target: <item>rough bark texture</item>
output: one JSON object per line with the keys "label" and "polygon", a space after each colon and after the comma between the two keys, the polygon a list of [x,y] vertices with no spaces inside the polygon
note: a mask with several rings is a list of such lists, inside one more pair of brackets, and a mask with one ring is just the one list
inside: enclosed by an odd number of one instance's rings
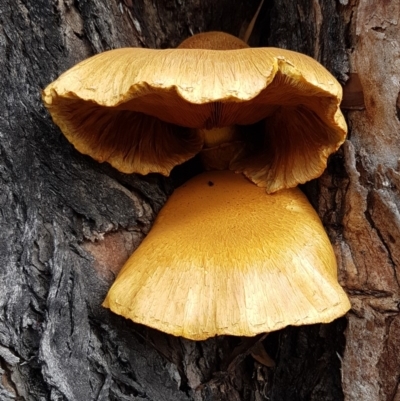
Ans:
{"label": "rough bark texture", "polygon": [[[0,108],[0,285],[0,400],[228,400],[321,401],[360,400],[400,400],[399,379],[400,363],[399,318],[400,232],[400,175],[398,163],[400,112],[399,35],[398,24],[400,1],[346,0],[275,0],[264,5],[251,44],[283,47],[304,52],[320,60],[345,85],[345,102],[351,134],[347,143],[331,158],[326,174],[304,188],[323,220],[338,255],[341,282],[351,296],[353,308],[346,318],[330,324],[288,329],[251,339],[222,337],[198,343],[176,338],[134,324],[103,309],[100,305],[116,272],[145,235],[173,187],[172,181],[156,175],[144,177],[123,175],[76,152],[50,120],[40,101],[40,90],[73,64],[95,53],[124,46],[172,47],[190,34],[210,30],[223,30],[237,35],[258,7],[257,1],[231,0],[138,0],[3,0],[0,4]],[[277,365],[273,368],[265,366],[260,345],[267,350]]]}
{"label": "rough bark texture", "polygon": [[348,178],[343,193],[343,239],[338,243],[343,264],[344,280],[353,300],[353,312],[348,316],[347,343],[343,367],[343,389],[349,399],[382,400],[400,400],[400,350],[399,327],[400,221],[399,207],[400,203],[399,158],[400,141],[399,104],[398,100],[400,85],[399,63],[400,47],[400,33],[398,27],[400,12],[400,3],[396,1],[377,3],[370,0],[360,2],[354,9],[352,28],[351,71],[359,80],[357,91],[364,104],[349,112],[348,118],[351,129],[350,141],[344,149],[345,163]]}

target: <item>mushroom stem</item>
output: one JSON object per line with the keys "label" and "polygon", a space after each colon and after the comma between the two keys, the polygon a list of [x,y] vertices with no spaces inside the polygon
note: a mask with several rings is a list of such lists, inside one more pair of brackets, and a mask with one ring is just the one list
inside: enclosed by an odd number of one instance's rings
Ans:
{"label": "mushroom stem", "polygon": [[236,126],[230,126],[226,127],[222,127],[209,129],[198,129],[197,131],[198,135],[202,136],[204,141],[204,147],[209,148],[239,139],[239,134],[238,130]]}
{"label": "mushroom stem", "polygon": [[198,136],[202,138],[204,144],[203,148],[200,152],[200,158],[205,170],[226,170],[230,169],[231,163],[237,159],[240,154],[241,156],[246,148],[246,144],[241,138],[239,129],[236,125],[210,129],[199,129],[195,131]]}

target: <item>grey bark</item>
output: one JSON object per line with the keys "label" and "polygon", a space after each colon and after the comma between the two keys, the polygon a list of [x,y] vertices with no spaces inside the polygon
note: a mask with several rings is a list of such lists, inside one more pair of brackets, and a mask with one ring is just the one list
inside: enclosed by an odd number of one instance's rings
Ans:
{"label": "grey bark", "polygon": [[[134,1],[66,0],[3,0],[0,5],[0,186],[0,304],[0,400],[235,400],[314,401],[367,400],[400,400],[398,390],[399,354],[398,329],[399,221],[399,173],[397,169],[399,75],[393,66],[387,75],[385,70],[396,58],[399,39],[395,28],[399,14],[399,1],[385,2],[372,9],[369,1],[277,0],[264,4],[251,44],[283,47],[303,52],[317,58],[343,83],[352,78],[345,87],[345,104],[351,128],[350,141],[331,160],[324,176],[303,188],[324,222],[338,256],[341,281],[351,296],[354,309],[346,318],[330,324],[288,329],[252,339],[224,336],[202,342],[182,340],[133,323],[115,315],[100,306],[118,268],[144,237],[157,213],[173,189],[174,181],[155,175],[147,176],[125,175],[76,152],[51,121],[40,100],[40,90],[75,63],[100,51],[126,46],[173,47],[190,34],[210,30],[223,30],[237,35],[250,20],[258,1],[228,0]],[[276,362],[275,368],[267,367],[253,357],[261,343]],[[386,89],[385,97],[376,89],[380,85]]]}

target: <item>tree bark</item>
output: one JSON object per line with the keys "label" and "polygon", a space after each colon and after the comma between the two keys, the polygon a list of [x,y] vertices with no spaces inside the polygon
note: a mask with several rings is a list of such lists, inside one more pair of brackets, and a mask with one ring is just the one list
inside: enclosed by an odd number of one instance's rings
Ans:
{"label": "tree bark", "polygon": [[[400,364],[399,315],[400,221],[399,206],[400,174],[398,163],[400,104],[399,42],[398,24],[400,1],[344,0],[277,0],[264,4],[251,41],[252,45],[284,47],[306,53],[319,60],[344,84],[344,107],[350,128],[349,141],[331,158],[325,175],[303,187],[324,223],[338,257],[340,281],[351,297],[352,311],[346,317],[330,324],[287,329],[253,338],[219,337],[201,342],[185,341],[127,321],[100,306],[119,268],[144,237],[177,181],[185,178],[178,172],[175,181],[156,175],[142,176],[122,174],[75,151],[51,121],[40,100],[40,90],[75,63],[100,51],[127,46],[171,48],[193,33],[218,29],[238,35],[247,25],[259,4],[256,0],[208,0],[109,0],[3,0],[0,5],[0,108],[0,225],[0,304],[0,400],[205,400],[270,400],[281,401],[400,400],[399,380]],[[265,348],[276,363],[273,368],[257,354]]]}

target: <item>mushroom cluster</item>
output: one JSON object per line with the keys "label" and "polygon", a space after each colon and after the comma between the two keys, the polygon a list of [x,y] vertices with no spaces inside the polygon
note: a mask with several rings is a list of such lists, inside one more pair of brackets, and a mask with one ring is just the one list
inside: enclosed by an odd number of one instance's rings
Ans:
{"label": "mushroom cluster", "polygon": [[346,125],[340,110],[341,86],[317,61],[301,54],[276,48],[252,48],[236,37],[220,32],[211,32],[192,36],[175,49],[160,50],[131,48],[108,51],[83,61],[62,75],[43,91],[43,100],[54,120],[77,150],[101,162],[106,161],[122,172],[146,174],[154,171],[168,176],[173,168],[199,154],[207,171],[195,177],[174,192],[158,216],[151,231],[123,267],[103,304],[120,315],[171,334],[197,340],[223,334],[250,336],[292,325],[328,322],[346,313],[350,306],[348,299],[337,281],[337,267],[332,247],[317,215],[296,185],[320,176],[326,167],[327,159],[345,141]]}

